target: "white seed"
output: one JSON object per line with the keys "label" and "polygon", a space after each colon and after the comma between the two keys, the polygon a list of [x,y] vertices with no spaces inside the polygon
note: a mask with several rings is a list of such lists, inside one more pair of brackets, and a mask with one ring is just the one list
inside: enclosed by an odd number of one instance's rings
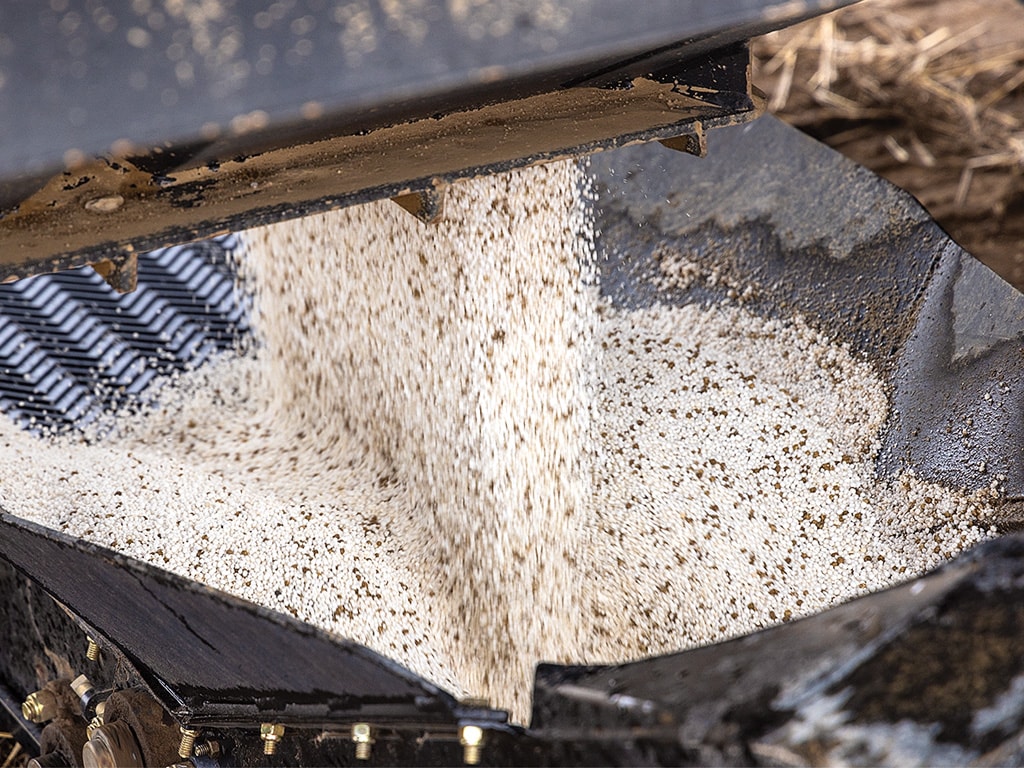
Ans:
{"label": "white seed", "polygon": [[[536,661],[618,661],[707,643],[810,613],[925,570],[990,534],[991,495],[962,496],[907,475],[887,484],[875,479],[873,465],[888,404],[873,370],[799,321],[764,321],[738,307],[619,310],[601,302],[593,285],[593,236],[578,166],[565,162],[454,184],[441,223],[427,227],[389,202],[375,203],[249,232],[245,273],[253,292],[259,345],[167,383],[159,410],[119,415],[114,435],[101,440],[39,439],[0,424],[0,503],[13,512],[109,546],[365,643],[459,694],[485,696],[525,720]],[[684,255],[666,254],[662,265],[668,284],[683,288],[702,274]],[[750,286],[734,286],[738,301],[753,295]]]}

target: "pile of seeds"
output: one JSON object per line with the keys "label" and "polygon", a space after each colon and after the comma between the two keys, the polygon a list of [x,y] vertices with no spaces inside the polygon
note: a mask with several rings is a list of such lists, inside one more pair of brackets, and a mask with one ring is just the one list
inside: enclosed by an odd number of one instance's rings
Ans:
{"label": "pile of seeds", "polygon": [[578,662],[618,661],[714,641],[809,613],[923,571],[987,535],[990,499],[958,495],[909,477],[879,484],[872,467],[887,406],[881,382],[868,366],[798,322],[765,321],[737,307],[624,310],[604,305],[595,289],[591,232],[579,166],[565,162],[459,183],[450,190],[443,222],[428,227],[386,201],[250,232],[245,270],[255,300],[259,345],[167,385],[160,410],[120,416],[115,434],[92,444],[34,437],[0,425],[0,503],[11,511],[155,563],[365,643],[456,692],[488,697],[522,721],[528,714],[533,665],[540,660]]}

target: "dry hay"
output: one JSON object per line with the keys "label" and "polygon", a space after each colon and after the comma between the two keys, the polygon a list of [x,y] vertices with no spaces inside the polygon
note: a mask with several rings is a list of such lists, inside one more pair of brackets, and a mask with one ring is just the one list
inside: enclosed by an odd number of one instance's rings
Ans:
{"label": "dry hay", "polygon": [[[1024,8],[1011,0],[991,0],[978,4],[923,0],[867,0],[846,9],[758,39],[753,46],[755,82],[770,94],[769,108],[792,123],[825,140],[841,151],[857,143],[874,142],[875,159],[864,158],[864,147],[848,153],[911,190],[942,224],[945,216],[999,217],[1024,200]],[[919,185],[903,182],[911,168],[934,182]],[[933,181],[941,176],[950,178],[944,186]]]}

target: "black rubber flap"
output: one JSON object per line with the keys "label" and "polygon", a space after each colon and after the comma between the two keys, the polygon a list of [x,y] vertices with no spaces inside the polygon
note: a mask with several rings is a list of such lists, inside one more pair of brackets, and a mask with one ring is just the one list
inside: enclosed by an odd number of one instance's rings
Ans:
{"label": "black rubber flap", "polygon": [[[954,765],[1019,765],[1024,753],[1020,736],[1024,725],[1024,540],[1019,535],[985,543],[932,574],[805,619],[720,644],[627,664],[589,667],[541,665],[537,673],[531,732],[538,738],[559,743],[556,760],[562,764],[763,765]],[[601,732],[622,734],[618,741],[601,737]]]}
{"label": "black rubber flap", "polygon": [[361,645],[341,639],[290,618],[108,550],[13,517],[0,512],[0,556],[37,583],[122,652],[160,701],[184,722],[225,724],[255,722],[350,723],[356,714],[382,722],[454,722],[455,699],[431,683]]}

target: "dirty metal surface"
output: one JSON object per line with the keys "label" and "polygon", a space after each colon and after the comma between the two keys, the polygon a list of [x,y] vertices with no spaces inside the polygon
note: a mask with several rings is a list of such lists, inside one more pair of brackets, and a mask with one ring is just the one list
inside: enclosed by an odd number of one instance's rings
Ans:
{"label": "dirty metal surface", "polygon": [[[54,672],[44,652],[38,646],[38,625],[46,620],[36,617],[36,603],[24,587],[25,581],[16,570],[5,562],[0,562],[0,631],[4,631],[3,651],[0,655],[0,730],[15,734],[24,749],[38,749],[41,728],[20,718],[20,706],[26,695],[40,686],[39,677],[49,678]],[[48,597],[43,598],[52,604]]]}
{"label": "dirty metal surface", "polygon": [[[1024,757],[1024,538],[1017,536],[988,542],[933,573],[911,583],[853,601],[821,614],[718,645],[629,664],[599,667],[541,665],[537,673],[531,733],[540,739],[547,735],[562,742],[560,760],[566,764],[801,765],[1019,765]],[[595,723],[613,728],[601,740]],[[640,735],[618,741],[613,735],[631,732]]]}
{"label": "dirty metal surface", "polygon": [[257,151],[269,142],[282,146],[337,131],[359,131],[537,94],[568,85],[616,83],[742,40],[846,3],[833,0],[649,0],[641,5],[620,0],[494,2],[483,5],[435,1],[392,3],[379,0],[351,5],[304,0],[292,3],[248,2],[187,3],[115,2],[100,5],[82,0],[41,4],[32,0],[13,0],[0,5],[0,108],[8,140],[0,146],[0,184],[60,171],[66,151],[75,150],[87,157],[110,154],[114,144],[128,142],[146,155],[160,147],[165,171],[184,162]]}
{"label": "dirty metal surface", "polygon": [[756,111],[747,80],[746,38],[846,4],[851,0],[695,0],[636,3],[612,0],[498,2],[485,4],[367,2],[360,4],[222,2],[160,5],[122,0],[107,7],[78,0],[41,5],[30,0],[0,4],[0,108],[8,140],[0,144],[0,281],[94,263],[120,291],[133,287],[135,253],[361,201],[428,190],[446,180],[642,140],[699,132],[717,122],[749,119]]}
{"label": "dirty metal surface", "polygon": [[658,72],[608,88],[583,85],[459,112],[437,113],[418,120],[365,131],[327,133],[296,144],[276,145],[249,152],[228,152],[166,165],[164,151],[157,159],[124,153],[88,160],[51,177],[29,196],[12,200],[4,216],[0,200],[0,281],[87,263],[94,264],[121,290],[131,287],[134,253],[368,200],[436,189],[454,179],[635,142],[659,139],[752,118],[760,109],[747,84],[748,54],[742,43],[678,63],[670,72]]}
{"label": "dirty metal surface", "polygon": [[[747,125],[717,130],[708,135],[708,157],[699,159],[651,145],[592,156],[590,163],[598,184],[597,225],[603,292],[620,305],[638,307],[655,303],[711,305],[733,301],[729,296],[749,291],[743,306],[768,317],[803,316],[810,324],[872,362],[886,384],[892,405],[877,466],[882,478],[910,469],[924,479],[973,490],[997,483],[1005,489],[1007,515],[1018,516],[1024,480],[1024,296],[956,245],[909,195],[774,118],[766,116]],[[660,287],[659,256],[679,252],[701,265],[703,275],[683,291]]]}
{"label": "dirty metal surface", "polygon": [[328,725],[350,723],[356,716],[384,723],[455,723],[457,702],[448,694],[391,661],[356,643],[339,639],[300,622],[105,549],[0,513],[0,556],[67,607],[101,639],[124,656],[157,699],[184,724],[225,725],[266,721]]}
{"label": "dirty metal surface", "polygon": [[1022,398],[1024,362],[1024,296],[952,243],[941,250],[935,268],[921,299],[916,323],[907,338],[892,375],[892,414],[879,462],[880,470],[892,472],[904,467],[925,467],[929,478],[950,485],[981,487],[995,480],[1007,490],[1007,515],[1018,525],[1024,500],[1024,402]]}
{"label": "dirty metal surface", "polygon": [[[102,632],[89,627],[59,606],[40,584],[0,557],[0,631],[7,640],[0,648],[0,728],[12,734],[27,754],[63,758],[62,766],[80,764],[86,722],[67,683],[80,673],[87,675],[98,691],[111,692],[105,700],[104,722],[127,722],[138,742],[147,765],[167,765],[178,762],[179,721],[154,698],[134,665]],[[397,722],[394,730],[377,730],[373,764],[402,765],[456,765],[463,755],[453,726],[446,728],[433,716],[418,728],[409,728],[409,723]],[[350,729],[335,724],[325,727],[315,708],[304,712],[312,721],[290,728],[275,757],[276,764],[312,766],[352,764],[353,752]],[[203,739],[215,738],[234,765],[266,765],[257,719],[205,730]],[[45,688],[60,697],[59,715],[41,726],[23,719],[20,706],[30,692]],[[456,710],[459,717],[488,724],[491,744],[500,749],[513,732],[505,726],[502,712],[464,706]],[[86,634],[96,637],[102,646],[98,660],[87,658]],[[273,660],[249,658],[253,679]],[[62,560],[50,560],[31,566],[39,573],[67,564]],[[0,550],[9,542],[0,532]],[[110,595],[96,595],[97,600],[110,602]],[[196,765],[214,766],[213,761]],[[197,641],[191,635],[184,642]],[[266,714],[275,716],[273,707]]]}

